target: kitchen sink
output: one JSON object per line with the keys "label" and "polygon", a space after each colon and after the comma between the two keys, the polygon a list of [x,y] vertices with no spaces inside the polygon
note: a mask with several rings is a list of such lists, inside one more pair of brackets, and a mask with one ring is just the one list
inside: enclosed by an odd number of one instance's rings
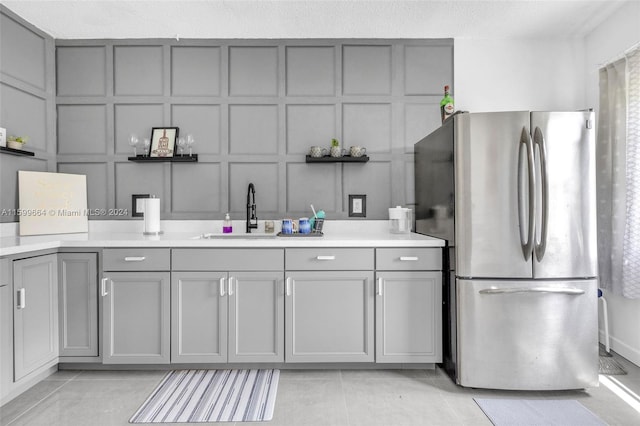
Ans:
{"label": "kitchen sink", "polygon": [[191,238],[194,239],[274,239],[278,236],[275,234],[253,233],[232,233],[228,234],[220,233],[205,233]]}

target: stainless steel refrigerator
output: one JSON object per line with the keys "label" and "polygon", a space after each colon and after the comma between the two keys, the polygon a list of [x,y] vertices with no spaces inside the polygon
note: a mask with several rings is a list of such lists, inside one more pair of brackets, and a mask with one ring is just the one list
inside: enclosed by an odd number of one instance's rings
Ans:
{"label": "stainless steel refrigerator", "polygon": [[444,366],[458,384],[469,387],[528,390],[578,389],[598,385],[597,277],[594,121],[593,112],[523,112],[458,113],[415,145],[416,232],[447,239],[444,299]]}

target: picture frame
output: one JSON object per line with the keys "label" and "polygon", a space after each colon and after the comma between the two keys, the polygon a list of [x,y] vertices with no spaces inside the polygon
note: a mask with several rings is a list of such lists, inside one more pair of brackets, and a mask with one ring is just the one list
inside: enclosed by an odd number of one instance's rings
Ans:
{"label": "picture frame", "polygon": [[176,143],[179,132],[179,127],[153,127],[151,134],[151,143],[149,149],[149,157],[166,158],[174,157]]}
{"label": "picture frame", "polygon": [[349,195],[349,214],[348,212],[349,217],[366,217],[366,195]]}

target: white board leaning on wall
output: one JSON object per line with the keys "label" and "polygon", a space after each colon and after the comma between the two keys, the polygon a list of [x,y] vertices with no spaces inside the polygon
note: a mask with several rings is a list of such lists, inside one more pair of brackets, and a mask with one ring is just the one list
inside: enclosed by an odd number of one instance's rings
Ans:
{"label": "white board leaning on wall", "polygon": [[24,171],[18,171],[20,236],[35,235],[88,232],[88,216],[86,182],[86,175]]}

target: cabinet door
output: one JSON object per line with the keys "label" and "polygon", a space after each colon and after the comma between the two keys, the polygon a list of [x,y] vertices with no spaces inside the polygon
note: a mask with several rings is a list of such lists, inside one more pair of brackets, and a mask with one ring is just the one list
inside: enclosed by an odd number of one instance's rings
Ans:
{"label": "cabinet door", "polygon": [[172,327],[171,362],[176,363],[221,363],[227,361],[227,274],[218,272],[173,272],[171,286],[172,298]]}
{"label": "cabinet door", "polygon": [[59,282],[59,302],[60,356],[98,356],[98,332],[97,253],[59,253],[58,258]]}
{"label": "cabinet door", "polygon": [[9,393],[13,380],[13,334],[12,319],[13,315],[10,280],[9,263],[8,259],[0,259],[0,405],[2,405],[5,396]]}
{"label": "cabinet door", "polygon": [[229,362],[284,362],[284,281],[282,272],[230,272],[229,280]]}
{"label": "cabinet door", "polygon": [[286,283],[285,312],[286,320],[286,362],[374,362],[374,317],[373,272],[365,271],[321,271],[288,273]]}
{"label": "cabinet door", "polygon": [[442,361],[441,336],[442,323],[441,310],[442,272],[377,272],[376,291],[376,361],[382,363],[392,362],[411,363],[433,363]]}
{"label": "cabinet door", "polygon": [[103,364],[156,364],[169,363],[170,359],[170,274],[163,272],[110,272],[107,277],[103,294],[103,348]]}
{"label": "cabinet door", "polygon": [[14,261],[13,265],[14,281],[14,365],[15,382],[19,380],[34,370],[56,359],[58,355],[58,321],[57,262],[55,254]]}

